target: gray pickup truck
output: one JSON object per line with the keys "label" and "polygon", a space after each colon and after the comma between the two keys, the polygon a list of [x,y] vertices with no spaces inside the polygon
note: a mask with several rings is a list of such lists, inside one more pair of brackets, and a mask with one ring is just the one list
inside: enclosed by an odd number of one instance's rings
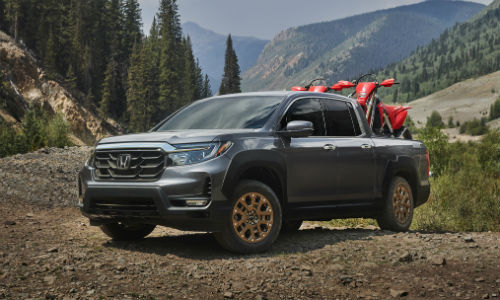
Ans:
{"label": "gray pickup truck", "polygon": [[405,232],[412,222],[414,208],[426,202],[430,194],[428,153],[423,142],[375,136],[371,131],[361,108],[356,101],[339,95],[307,92],[264,92],[218,96],[197,101],[169,116],[148,132],[105,138],[99,141],[79,175],[79,204],[84,215],[90,219],[90,224],[100,226],[104,233],[117,240],[132,240],[146,237],[158,224],[184,230],[213,232],[220,245],[231,251],[241,253],[253,253],[268,250],[282,231],[298,230],[303,220],[329,220],[335,218],[365,217],[375,218],[382,229]]}

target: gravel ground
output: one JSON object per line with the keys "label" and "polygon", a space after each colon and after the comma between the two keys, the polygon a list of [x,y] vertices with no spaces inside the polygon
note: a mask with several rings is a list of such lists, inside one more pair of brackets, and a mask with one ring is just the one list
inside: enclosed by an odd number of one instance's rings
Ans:
{"label": "gravel ground", "polygon": [[44,148],[32,153],[14,155],[9,157],[0,158],[0,203],[25,202],[51,207],[58,206],[73,206],[78,202],[77,175],[90,153],[91,147],[66,147],[65,149],[55,148]]}
{"label": "gravel ground", "polygon": [[65,150],[48,149],[34,153],[0,159],[0,299],[34,298],[57,299],[184,299],[336,299],[499,299],[500,287],[500,233],[429,233],[423,232],[393,233],[372,227],[351,229],[330,227],[322,223],[305,223],[298,232],[282,235],[268,253],[244,256],[230,254],[219,247],[212,235],[204,233],[183,232],[159,226],[150,236],[139,242],[114,242],[104,235],[98,227],[92,227],[72,204],[76,201],[75,177],[88,152],[89,148],[70,148]]}

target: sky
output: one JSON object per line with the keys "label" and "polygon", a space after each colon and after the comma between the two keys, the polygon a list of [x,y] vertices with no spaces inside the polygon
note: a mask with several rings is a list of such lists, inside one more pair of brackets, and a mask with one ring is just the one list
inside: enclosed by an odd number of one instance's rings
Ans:
{"label": "sky", "polygon": [[[271,39],[279,32],[290,27],[325,21],[329,21],[366,12],[390,8],[392,7],[422,2],[422,0],[352,0],[348,1],[342,0],[177,0],[182,23],[189,21],[194,22],[205,28],[224,35],[229,34],[240,36],[251,36],[264,39]],[[160,0],[138,0],[141,5],[144,31],[148,33]],[[494,0],[472,0],[477,3],[489,4]]]}

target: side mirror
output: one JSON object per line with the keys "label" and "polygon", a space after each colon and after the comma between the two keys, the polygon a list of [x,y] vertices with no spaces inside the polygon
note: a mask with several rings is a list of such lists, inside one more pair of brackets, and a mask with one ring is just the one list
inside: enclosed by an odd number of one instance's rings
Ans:
{"label": "side mirror", "polygon": [[305,137],[309,136],[313,134],[314,128],[312,122],[308,121],[296,120],[288,123],[285,130],[278,132],[281,134],[291,137]]}

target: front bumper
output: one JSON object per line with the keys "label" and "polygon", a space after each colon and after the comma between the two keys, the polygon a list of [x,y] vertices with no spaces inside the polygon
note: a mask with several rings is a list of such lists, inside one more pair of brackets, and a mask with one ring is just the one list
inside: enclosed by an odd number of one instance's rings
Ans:
{"label": "front bumper", "polygon": [[[83,214],[89,218],[92,225],[101,225],[106,223],[119,222],[143,223],[161,225],[177,228],[183,230],[212,232],[221,230],[224,218],[230,209],[229,201],[221,191],[222,184],[224,180],[225,172],[228,168],[230,161],[227,157],[223,156],[212,160],[198,164],[185,166],[167,167],[158,181],[127,181],[101,180],[96,178],[94,169],[86,164],[79,174],[79,205]],[[206,200],[208,204],[198,207],[186,206],[186,200]]]}

